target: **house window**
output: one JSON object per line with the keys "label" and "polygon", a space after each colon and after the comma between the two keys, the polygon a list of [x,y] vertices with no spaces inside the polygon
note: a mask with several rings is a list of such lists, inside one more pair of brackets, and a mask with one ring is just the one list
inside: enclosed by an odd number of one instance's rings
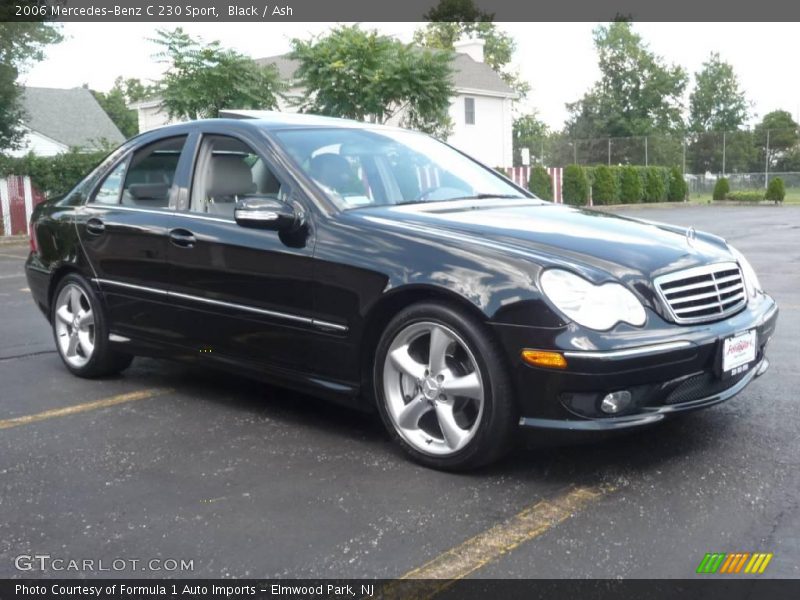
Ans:
{"label": "house window", "polygon": [[470,125],[475,125],[475,99],[467,96],[464,100],[465,112],[465,124]]}

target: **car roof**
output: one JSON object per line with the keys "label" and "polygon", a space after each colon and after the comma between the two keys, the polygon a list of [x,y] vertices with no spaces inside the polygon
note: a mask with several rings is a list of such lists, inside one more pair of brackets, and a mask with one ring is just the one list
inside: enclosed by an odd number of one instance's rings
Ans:
{"label": "car roof", "polygon": [[167,125],[150,130],[146,133],[157,132],[161,135],[172,133],[182,133],[193,130],[203,124],[212,124],[217,126],[229,124],[233,127],[251,127],[266,130],[273,130],[307,128],[344,128],[396,130],[400,128],[348,119],[308,114],[273,111],[249,110],[221,110],[219,118],[198,120],[187,122]]}

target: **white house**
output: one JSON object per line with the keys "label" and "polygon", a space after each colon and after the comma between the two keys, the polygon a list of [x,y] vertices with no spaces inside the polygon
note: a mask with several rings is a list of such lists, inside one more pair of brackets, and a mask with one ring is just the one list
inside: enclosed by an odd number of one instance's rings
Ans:
{"label": "white house", "polygon": [[[512,139],[512,102],[517,95],[488,64],[484,62],[484,40],[464,40],[457,43],[453,65],[453,84],[456,94],[452,97],[449,112],[453,125],[453,131],[448,140],[452,145],[492,167],[509,167],[513,164]],[[145,131],[171,122],[162,108],[160,99],[154,98],[130,105],[138,111],[139,131]],[[255,59],[261,65],[273,64],[290,89],[286,95],[289,99],[303,94],[303,89],[294,83],[298,62],[284,55]],[[278,110],[292,112],[298,110],[290,100],[280,100]]]}
{"label": "white house", "polygon": [[24,114],[23,121],[24,136],[19,149],[8,152],[13,156],[22,156],[30,152],[39,156],[52,156],[65,151],[72,147],[77,147],[89,150],[101,147],[103,140],[114,145],[121,144],[125,138],[88,89],[82,88],[68,89],[25,87],[21,99]]}

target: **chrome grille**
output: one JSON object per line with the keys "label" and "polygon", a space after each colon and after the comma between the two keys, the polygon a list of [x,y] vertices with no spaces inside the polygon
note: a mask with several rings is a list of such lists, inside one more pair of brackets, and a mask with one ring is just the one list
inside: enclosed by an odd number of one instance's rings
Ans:
{"label": "chrome grille", "polygon": [[661,276],[655,279],[656,288],[675,323],[696,323],[721,319],[736,312],[746,305],[747,299],[743,278],[738,264],[734,262],[725,262],[693,268]]}

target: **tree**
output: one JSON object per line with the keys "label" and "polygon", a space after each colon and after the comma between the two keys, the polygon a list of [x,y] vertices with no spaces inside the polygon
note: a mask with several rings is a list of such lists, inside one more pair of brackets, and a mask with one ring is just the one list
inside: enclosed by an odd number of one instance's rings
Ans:
{"label": "tree", "polygon": [[597,27],[594,31],[594,41],[597,51],[601,78],[580,100],[567,105],[570,116],[566,124],[566,131],[573,139],[599,137],[623,137],[683,131],[682,98],[687,82],[686,72],[680,67],[665,64],[662,58],[652,52],[628,22],[619,21]]}
{"label": "tree", "polygon": [[169,67],[155,86],[162,99],[162,104],[172,118],[196,119],[217,117],[220,110],[228,108],[247,109],[274,109],[277,105],[278,95],[282,87],[277,69],[273,65],[261,66],[250,58],[224,47],[217,41],[204,45],[200,40],[191,38],[181,27],[173,31],[159,30],[153,41],[164,49],[155,56]]}
{"label": "tree", "polygon": [[356,26],[338,26],[326,36],[313,38],[307,41],[293,39],[291,57],[300,62],[294,76],[305,89],[305,97],[299,101],[300,111],[381,123],[395,117],[402,125],[446,138],[451,127],[448,111],[451,97],[454,93],[451,82],[451,53],[421,49],[378,34],[375,30],[365,31]]}
{"label": "tree", "polygon": [[[690,96],[689,130],[693,132],[687,151],[687,160],[693,173],[715,172],[735,172],[747,170],[754,157],[752,141],[749,135],[739,132],[749,117],[749,104],[731,65],[721,60],[719,54],[712,53],[699,72],[695,73],[695,86]],[[725,163],[723,166],[723,146],[725,153]]]}
{"label": "tree", "polygon": [[741,128],[749,117],[749,104],[732,67],[729,63],[722,61],[718,53],[712,53],[699,72],[695,73],[695,86],[690,96],[689,130],[694,132],[717,131],[732,131]]}
{"label": "tree", "polygon": [[754,128],[754,140],[758,147],[760,156],[760,164],[753,165],[755,170],[763,170],[767,146],[769,147],[768,160],[770,170],[779,171],[791,170],[800,140],[800,133],[798,125],[787,110],[777,110],[766,114],[761,121]]}
{"label": "tree", "polygon": [[517,47],[514,38],[499,29],[493,21],[494,14],[481,11],[477,8],[472,0],[440,0],[438,4],[427,12],[423,17],[430,23],[414,32],[414,43],[427,47],[453,51],[455,42],[464,37],[474,36],[484,41],[484,61],[496,71],[507,84],[522,98],[530,91],[530,85],[520,78],[519,74],[507,68]]}
{"label": "tree", "polygon": [[[536,155],[541,154],[540,149],[542,140],[546,138],[550,132],[548,127],[543,121],[539,120],[536,111],[528,114],[522,115],[514,119],[512,129],[513,153],[515,164],[521,164],[521,148],[528,148],[532,155]],[[539,162],[543,162],[543,156],[538,157]]]}
{"label": "tree", "polygon": [[107,92],[91,91],[97,101],[126,138],[130,138],[138,133],[138,120],[136,111],[129,109],[128,104],[132,101],[128,99],[125,90],[125,84],[121,76],[115,80],[113,87]]}
{"label": "tree", "polygon": [[0,22],[0,150],[16,148],[23,134],[20,126],[24,116],[20,102],[22,89],[17,83],[18,76],[33,62],[41,60],[44,55],[44,49],[47,45],[60,42],[62,38],[58,26],[39,22]]}

